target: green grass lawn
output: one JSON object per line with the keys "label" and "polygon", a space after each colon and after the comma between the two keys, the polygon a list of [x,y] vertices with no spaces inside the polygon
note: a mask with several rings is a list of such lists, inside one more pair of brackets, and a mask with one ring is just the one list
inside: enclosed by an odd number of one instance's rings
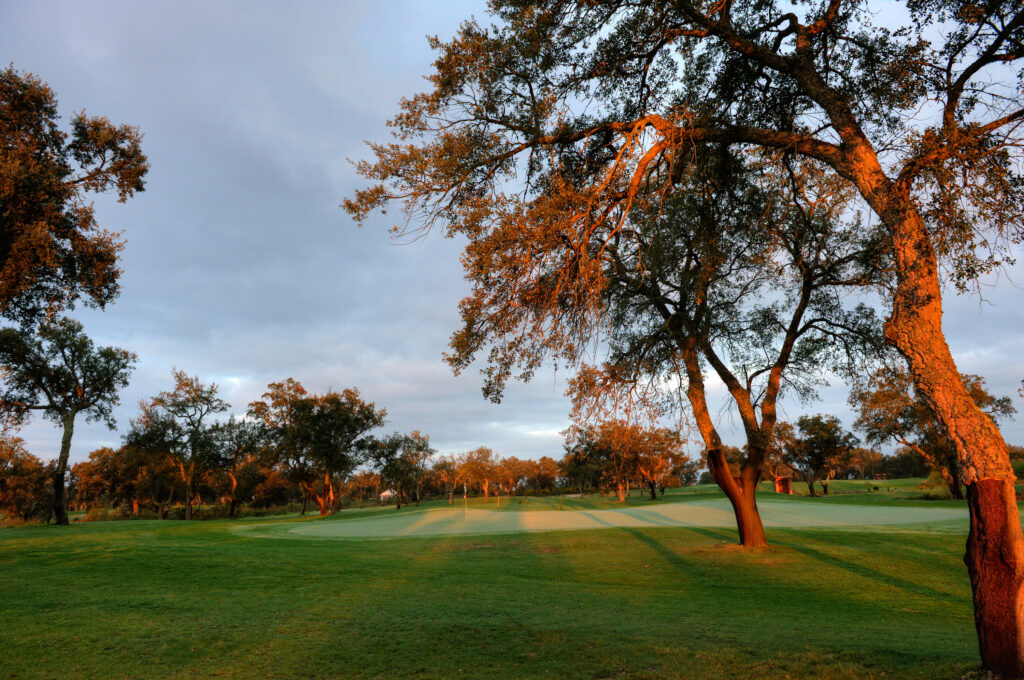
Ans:
{"label": "green grass lawn", "polygon": [[[733,527],[616,527],[607,529],[343,541],[289,530],[405,515],[412,523],[427,510],[447,506],[442,500],[418,508],[347,510],[329,519],[288,517],[190,523],[149,521],[86,523],[63,527],[25,527],[0,530],[0,678],[527,678],[958,678],[978,665],[967,573],[961,560],[965,531],[925,532],[908,523],[902,532],[769,528],[770,549],[756,553],[738,550]],[[503,499],[500,512],[541,511],[570,513],[619,508],[612,500],[598,496],[574,500],[545,498]],[[813,518],[844,496],[774,499]],[[715,495],[687,489],[656,503],[705,503]],[[630,509],[652,503],[633,494]],[[485,505],[474,499],[471,509],[481,513]]]}

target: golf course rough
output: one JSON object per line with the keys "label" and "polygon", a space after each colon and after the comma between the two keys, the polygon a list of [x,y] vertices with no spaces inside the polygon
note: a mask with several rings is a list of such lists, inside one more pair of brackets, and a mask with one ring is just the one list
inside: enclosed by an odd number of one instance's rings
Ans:
{"label": "golf course rough", "polygon": [[[277,538],[316,539],[389,539],[407,537],[477,535],[618,528],[691,527],[729,528],[736,524],[732,509],[727,499],[720,498],[680,503],[666,503],[655,506],[584,510],[546,510],[530,512],[501,512],[477,508],[467,509],[455,506],[353,517],[340,521],[313,521],[275,525],[260,524],[237,527],[236,531]],[[967,509],[962,507],[903,507],[864,505],[836,505],[780,502],[765,499],[758,504],[765,527],[840,530],[917,531],[951,533],[966,532],[968,523]]]}

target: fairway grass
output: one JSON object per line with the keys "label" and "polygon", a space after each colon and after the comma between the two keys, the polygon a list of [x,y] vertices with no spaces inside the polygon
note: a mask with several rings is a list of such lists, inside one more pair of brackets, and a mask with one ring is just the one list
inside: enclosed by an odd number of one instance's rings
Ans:
{"label": "fairway grass", "polygon": [[[962,505],[942,502],[928,508],[839,503],[823,499],[759,499],[772,547],[754,552],[737,549],[725,499],[699,495],[615,509],[601,500],[580,499],[577,510],[557,510],[558,499],[530,500],[529,507],[505,500],[499,510],[472,503],[468,524],[501,527],[491,532],[457,535],[459,508],[347,510],[330,519],[290,518],[186,523],[149,521],[92,523],[61,527],[25,527],[0,531],[0,677],[5,678],[841,678],[958,678],[978,665],[967,574],[962,562],[966,515]],[[573,530],[549,524],[559,515],[584,518]],[[856,522],[869,519],[878,529],[857,529]],[[507,530],[507,526],[543,527],[539,531]],[[373,528],[373,540],[353,532]],[[384,540],[386,529],[402,540]]]}

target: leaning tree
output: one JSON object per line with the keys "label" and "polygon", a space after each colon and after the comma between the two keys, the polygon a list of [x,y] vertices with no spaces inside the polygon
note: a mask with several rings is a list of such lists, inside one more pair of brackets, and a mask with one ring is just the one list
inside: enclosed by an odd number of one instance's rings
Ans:
{"label": "leaning tree", "polygon": [[7,328],[0,330],[0,373],[3,377],[0,395],[0,409],[20,423],[35,410],[63,428],[61,444],[53,471],[54,510],[57,524],[68,524],[65,478],[76,417],[84,413],[88,422],[101,421],[113,430],[116,424],[111,409],[119,403],[119,392],[127,386],[137,355],[126,350],[110,346],[97,348],[77,321],[64,317],[41,324],[37,330]]}
{"label": "leaning tree", "polygon": [[[566,243],[565,257],[579,256],[583,267],[593,242],[613,239],[614,226],[647,193],[671,193],[698,143],[711,142],[764,153],[788,152],[816,160],[856,189],[886,233],[885,251],[894,281],[885,337],[906,357],[915,385],[953,442],[967,489],[971,520],[967,554],[983,665],[1001,675],[1024,674],[1024,543],[1006,446],[996,426],[969,398],[942,332],[941,262],[961,286],[999,263],[998,249],[981,248],[1023,231],[1022,219],[1020,65],[1024,56],[1024,10],[1016,0],[909,0],[895,31],[876,24],[865,0],[818,0],[802,4],[697,0],[584,3],[568,0],[521,2],[493,0],[494,27],[466,21],[452,42],[432,41],[439,53],[430,91],[405,99],[393,124],[396,141],[372,146],[378,160],[358,166],[375,183],[345,204],[358,218],[395,199],[422,225],[439,224],[472,240],[498,223]],[[562,175],[561,191],[552,192],[550,177]],[[536,263],[527,257],[518,264],[526,271]]]}

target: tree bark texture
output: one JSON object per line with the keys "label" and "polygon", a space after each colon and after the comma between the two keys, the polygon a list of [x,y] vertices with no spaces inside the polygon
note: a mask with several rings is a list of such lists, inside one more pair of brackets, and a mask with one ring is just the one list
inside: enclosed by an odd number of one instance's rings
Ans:
{"label": "tree bark texture", "polygon": [[983,479],[967,485],[967,497],[971,518],[965,561],[969,572],[973,593],[975,620],[983,666],[1003,679],[1024,677],[1024,543],[1012,480]]}
{"label": "tree bark texture", "polygon": [[65,478],[70,449],[74,428],[74,412],[62,418],[63,430],[61,447],[54,473],[53,481],[54,499],[54,512],[57,525],[69,525],[67,510],[67,499],[65,483]]}
{"label": "tree bark texture", "polygon": [[734,511],[740,536],[740,542],[744,547],[757,548],[767,547],[766,536],[756,503],[755,493],[760,470],[755,473],[749,466],[745,467],[740,477],[734,477],[722,450],[719,448],[708,451],[708,462],[714,477],[729,499]]}

